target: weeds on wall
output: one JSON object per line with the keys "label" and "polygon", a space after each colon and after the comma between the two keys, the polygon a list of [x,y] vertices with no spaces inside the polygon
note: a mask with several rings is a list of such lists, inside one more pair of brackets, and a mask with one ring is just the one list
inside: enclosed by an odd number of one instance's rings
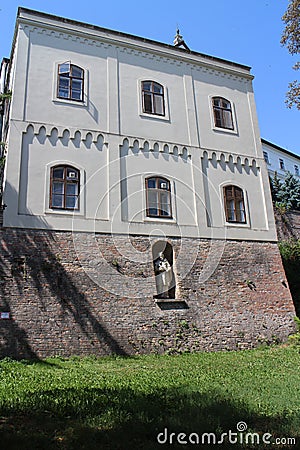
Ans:
{"label": "weeds on wall", "polygon": [[285,271],[289,284],[294,303],[297,316],[300,317],[300,280],[299,276],[300,262],[300,240],[294,239],[295,240],[283,241],[279,242],[279,248],[283,262],[284,267]]}

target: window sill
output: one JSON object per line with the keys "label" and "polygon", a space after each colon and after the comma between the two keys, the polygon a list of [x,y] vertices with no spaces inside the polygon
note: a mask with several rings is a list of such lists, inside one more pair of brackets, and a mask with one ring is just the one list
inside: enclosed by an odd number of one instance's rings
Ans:
{"label": "window sill", "polygon": [[53,209],[49,209],[49,208],[45,210],[45,214],[48,214],[62,216],[79,216],[84,217],[84,214],[79,210],[67,210]]}
{"label": "window sill", "polygon": [[248,223],[234,222],[225,222],[225,226],[228,227],[232,227],[237,228],[235,227],[246,228],[250,228],[250,225]]}
{"label": "window sill", "polygon": [[56,104],[67,104],[75,105],[81,107],[86,107],[87,105],[86,101],[79,101],[68,99],[58,98],[56,97],[52,99],[52,102]]}
{"label": "window sill", "polygon": [[160,121],[169,122],[170,120],[168,115],[162,115],[152,114],[140,112],[140,114],[139,114],[141,118],[147,118]]}
{"label": "window sill", "polygon": [[166,223],[175,224],[177,223],[175,218],[174,217],[170,218],[164,217],[148,217],[148,216],[144,218],[144,222],[151,222]]}
{"label": "window sill", "polygon": [[229,129],[220,127],[215,127],[214,125],[213,130],[214,131],[221,133],[236,135],[238,135],[238,134],[237,130],[233,129]]}

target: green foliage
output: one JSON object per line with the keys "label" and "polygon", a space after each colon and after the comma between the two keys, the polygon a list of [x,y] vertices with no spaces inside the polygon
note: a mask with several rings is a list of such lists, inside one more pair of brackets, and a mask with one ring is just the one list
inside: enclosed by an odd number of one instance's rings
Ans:
{"label": "green foliage", "polygon": [[[282,35],[281,41],[282,45],[285,45],[291,55],[300,54],[300,0],[289,0],[289,2],[287,10],[282,18],[285,24],[285,28]],[[289,84],[289,90],[287,93],[286,103],[289,108],[295,105],[300,110],[300,83],[296,80]],[[299,70],[300,66],[299,61],[292,67],[296,70]]]}
{"label": "green foliage", "polygon": [[298,331],[294,334],[289,336],[289,341],[292,345],[296,346],[300,346],[300,319],[297,317],[294,318],[296,324],[297,330]]}
{"label": "green foliage", "polygon": [[[161,447],[156,444],[156,435],[167,427],[170,432],[200,433],[209,432],[221,433],[236,429],[236,424],[243,419],[248,425],[248,431],[300,438],[299,380],[300,358],[298,349],[290,346],[285,348],[276,347],[250,351],[189,354],[170,356],[151,355],[128,358],[117,357],[91,358],[53,358],[42,361],[13,361],[8,358],[0,361],[0,422],[1,448],[29,450],[39,449],[88,450],[111,449],[137,449],[150,450]],[[251,448],[236,444],[234,449]],[[175,444],[172,448],[183,448]]]}
{"label": "green foliage", "polygon": [[282,241],[278,244],[281,255],[284,261],[291,261],[300,262],[300,240],[293,240],[289,241]]}
{"label": "green foliage", "polygon": [[272,196],[275,206],[281,214],[285,214],[289,209],[300,210],[300,181],[294,177],[291,173],[288,172],[284,180],[280,181],[278,177],[276,171],[273,178],[270,177],[270,183]]}
{"label": "green foliage", "polygon": [[12,96],[12,92],[10,91],[6,91],[8,92],[0,93],[0,102],[1,100],[10,99]]}
{"label": "green foliage", "polygon": [[293,299],[297,315],[300,316],[300,279],[299,275],[300,259],[300,240],[294,240],[286,241],[282,241],[278,243],[279,248],[282,258],[285,271]]}

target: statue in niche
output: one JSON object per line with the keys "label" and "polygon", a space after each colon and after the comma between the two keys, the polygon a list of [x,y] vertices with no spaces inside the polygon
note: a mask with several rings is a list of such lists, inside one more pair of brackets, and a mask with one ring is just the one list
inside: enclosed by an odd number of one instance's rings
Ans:
{"label": "statue in niche", "polygon": [[165,256],[163,252],[160,252],[158,258],[154,260],[154,270],[156,278],[157,291],[158,295],[157,294],[156,298],[170,298],[169,292],[172,287],[173,277],[173,271],[171,266],[169,262]]}

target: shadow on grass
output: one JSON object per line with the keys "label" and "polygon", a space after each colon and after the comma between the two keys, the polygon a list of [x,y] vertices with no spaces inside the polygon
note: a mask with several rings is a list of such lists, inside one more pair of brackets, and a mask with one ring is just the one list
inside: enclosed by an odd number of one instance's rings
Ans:
{"label": "shadow on grass", "polygon": [[[1,448],[9,450],[61,449],[66,450],[96,450],[109,449],[113,450],[171,448],[213,448],[213,439],[208,445],[208,436],[205,437],[202,445],[202,433],[216,433],[217,441],[222,434],[229,431],[236,432],[238,422],[242,421],[247,423],[249,431],[259,433],[261,443],[251,446],[251,439],[247,445],[224,443],[215,445],[220,448],[248,449],[253,448],[271,448],[262,444],[262,433],[271,433],[274,437],[300,437],[299,428],[300,416],[292,418],[260,415],[250,410],[247,405],[236,402],[232,399],[223,397],[216,391],[206,394],[185,392],[185,386],[181,388],[155,390],[152,394],[138,393],[130,389],[60,389],[37,392],[25,399],[20,409],[1,410],[0,429]],[[176,443],[176,437],[172,436],[172,445],[170,446],[170,433],[184,433],[188,436],[196,432],[200,440],[200,445]],[[156,437],[166,429],[168,430],[160,438],[166,444],[159,444]],[[283,448],[299,448],[296,446],[276,445],[276,449]]]}

